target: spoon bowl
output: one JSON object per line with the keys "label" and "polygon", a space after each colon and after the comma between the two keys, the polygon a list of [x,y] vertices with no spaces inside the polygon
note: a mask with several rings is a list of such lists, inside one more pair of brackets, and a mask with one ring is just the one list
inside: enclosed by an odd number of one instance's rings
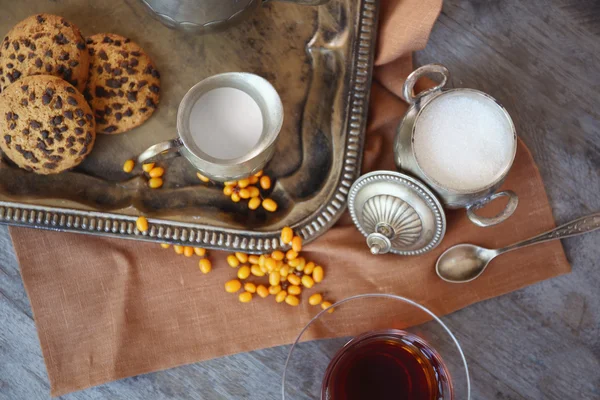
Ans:
{"label": "spoon bowl", "polygon": [[496,256],[495,251],[469,244],[459,244],[448,249],[439,257],[436,263],[436,271],[439,277],[447,282],[458,283],[462,283],[472,281],[482,274],[491,260]]}

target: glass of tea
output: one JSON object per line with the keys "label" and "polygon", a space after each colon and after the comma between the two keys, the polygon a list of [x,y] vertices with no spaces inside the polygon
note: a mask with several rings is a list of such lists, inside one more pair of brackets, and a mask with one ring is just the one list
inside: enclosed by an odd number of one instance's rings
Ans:
{"label": "glass of tea", "polygon": [[[283,399],[366,400],[470,400],[470,383],[466,359],[456,338],[445,324],[432,312],[423,306],[407,298],[388,294],[366,294],[351,297],[338,302],[314,317],[303,329],[290,349],[283,374],[282,389]],[[312,339],[328,339],[316,341]]]}

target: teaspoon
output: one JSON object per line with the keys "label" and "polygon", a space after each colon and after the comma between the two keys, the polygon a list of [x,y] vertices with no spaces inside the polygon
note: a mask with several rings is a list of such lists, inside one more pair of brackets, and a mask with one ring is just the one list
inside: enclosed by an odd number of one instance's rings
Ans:
{"label": "teaspoon", "polygon": [[436,271],[439,277],[447,282],[456,283],[465,283],[473,280],[479,277],[484,271],[492,259],[501,254],[524,247],[552,240],[559,239],[591,232],[600,228],[600,212],[585,216],[534,237],[508,246],[500,249],[488,249],[470,244],[459,244],[451,247],[441,254],[436,263]]}

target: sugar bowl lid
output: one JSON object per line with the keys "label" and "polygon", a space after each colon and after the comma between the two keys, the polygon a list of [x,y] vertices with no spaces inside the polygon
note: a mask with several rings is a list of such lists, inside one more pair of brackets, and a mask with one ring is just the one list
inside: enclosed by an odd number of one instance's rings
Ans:
{"label": "sugar bowl lid", "polygon": [[377,254],[392,253],[400,255],[418,255],[428,252],[437,246],[443,238],[446,228],[446,218],[441,204],[434,194],[421,182],[407,175],[398,172],[388,171],[374,171],[361,176],[354,183],[350,189],[348,201],[348,207],[353,221],[358,229],[367,239],[367,243],[372,253]]}

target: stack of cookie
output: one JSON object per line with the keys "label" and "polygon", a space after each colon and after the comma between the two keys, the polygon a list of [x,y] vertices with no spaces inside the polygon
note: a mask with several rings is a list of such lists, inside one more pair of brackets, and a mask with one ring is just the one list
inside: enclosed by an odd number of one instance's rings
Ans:
{"label": "stack of cookie", "polygon": [[12,28],[0,45],[0,148],[5,155],[21,168],[41,174],[58,173],[76,166],[89,154],[95,141],[96,133],[111,134],[123,133],[140,125],[152,115],[159,101],[160,76],[151,60],[138,45],[126,38],[113,34],[97,34],[85,40],[76,26],[59,16],[40,14],[25,19]]}

